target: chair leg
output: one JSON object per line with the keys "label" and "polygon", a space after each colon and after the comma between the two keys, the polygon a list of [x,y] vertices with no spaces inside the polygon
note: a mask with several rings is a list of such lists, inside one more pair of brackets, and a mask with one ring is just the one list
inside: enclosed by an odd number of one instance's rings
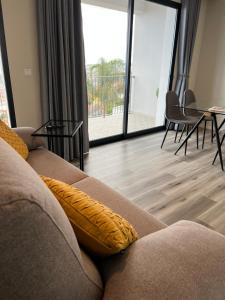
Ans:
{"label": "chair leg", "polygon": [[[224,119],[219,126],[218,129],[219,130],[222,128],[225,122],[225,117]],[[214,138],[216,134],[214,132],[213,137]]]}
{"label": "chair leg", "polygon": [[203,149],[204,149],[205,135],[206,131],[206,127],[207,121],[205,120],[204,130],[203,135],[202,148]]}
{"label": "chair leg", "polygon": [[165,140],[169,130],[171,123],[169,120],[168,124],[164,137],[161,145],[161,149],[163,147]]}
{"label": "chair leg", "polygon": [[197,149],[199,149],[199,128],[198,126],[196,130],[197,144]]}
{"label": "chair leg", "polygon": [[178,142],[179,144],[181,140],[185,130],[186,127],[185,123],[183,126],[181,135]]}
{"label": "chair leg", "polygon": [[174,142],[175,144],[176,142],[179,129],[179,125],[181,124],[177,124],[176,132]]}
{"label": "chair leg", "polygon": [[211,128],[211,143],[213,143],[214,134],[214,130],[213,125],[214,127],[213,123],[213,119],[212,121]]}
{"label": "chair leg", "polygon": [[[185,155],[186,157],[187,149],[187,145],[188,141],[186,141],[185,146]],[[186,135],[188,135],[189,131],[189,125],[187,125]]]}
{"label": "chair leg", "polygon": [[[218,153],[218,149],[217,152],[214,158],[212,165],[214,165],[215,162],[219,152]],[[221,142],[221,147],[223,143],[225,138],[225,134],[224,134],[222,139]]]}

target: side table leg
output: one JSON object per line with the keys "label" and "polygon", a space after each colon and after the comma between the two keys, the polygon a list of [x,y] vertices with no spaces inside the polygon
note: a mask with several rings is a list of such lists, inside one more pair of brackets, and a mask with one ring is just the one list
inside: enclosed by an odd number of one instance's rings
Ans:
{"label": "side table leg", "polygon": [[69,150],[68,148],[69,152],[69,159],[70,163],[72,160],[73,162],[74,156],[72,158],[72,154],[71,151],[72,153],[71,146],[72,143],[72,149],[74,149],[74,139],[72,138],[73,139],[69,139],[68,142]]}
{"label": "side table leg", "polygon": [[51,140],[50,142],[51,138],[49,137],[47,137],[48,143],[48,150],[51,151]]}
{"label": "side table leg", "polygon": [[80,160],[80,168],[83,172],[84,170],[84,162],[83,147],[83,125],[82,125],[79,130],[79,144]]}
{"label": "side table leg", "polygon": [[54,148],[53,150],[53,139],[50,135],[48,138],[48,150],[53,152]]}

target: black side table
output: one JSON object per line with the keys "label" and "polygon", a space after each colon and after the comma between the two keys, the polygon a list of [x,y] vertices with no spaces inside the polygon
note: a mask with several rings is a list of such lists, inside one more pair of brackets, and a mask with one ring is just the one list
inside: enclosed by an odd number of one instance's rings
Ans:
{"label": "black side table", "polygon": [[54,138],[67,138],[72,139],[77,135],[75,134],[79,134],[79,141],[80,163],[80,169],[84,171],[84,166],[83,145],[83,121],[54,120],[50,120],[44,124],[34,132],[33,132],[32,136],[36,136],[47,137],[48,141],[48,146],[49,150],[53,151],[54,148],[53,141]]}

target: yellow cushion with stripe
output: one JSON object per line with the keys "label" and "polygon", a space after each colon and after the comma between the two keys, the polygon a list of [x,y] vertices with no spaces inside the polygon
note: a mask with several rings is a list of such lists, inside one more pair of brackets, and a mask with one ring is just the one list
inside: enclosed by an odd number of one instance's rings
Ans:
{"label": "yellow cushion with stripe", "polygon": [[12,147],[26,160],[29,154],[29,151],[26,144],[24,142],[18,135],[1,120],[0,121],[0,138],[4,139],[8,144]]}
{"label": "yellow cushion with stripe", "polygon": [[114,212],[109,208],[95,200],[85,193],[78,189],[60,181],[43,176],[41,176],[42,179],[58,200],[65,212],[71,223],[79,243],[85,247],[90,253],[100,256],[109,256],[120,252],[126,248],[138,238],[138,236],[135,230],[129,222]]}

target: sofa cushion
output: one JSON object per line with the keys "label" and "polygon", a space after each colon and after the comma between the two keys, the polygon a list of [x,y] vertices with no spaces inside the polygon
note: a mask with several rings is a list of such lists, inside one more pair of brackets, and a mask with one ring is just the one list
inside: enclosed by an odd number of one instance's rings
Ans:
{"label": "sofa cushion", "polygon": [[81,171],[70,163],[66,161],[57,155],[51,152],[44,148],[40,148],[30,152],[27,161],[31,166],[38,174],[54,178],[69,184],[72,184],[83,179],[87,177],[85,173]]}
{"label": "sofa cushion", "polygon": [[134,243],[123,256],[119,256],[113,261],[108,261],[104,263],[104,278],[106,282],[104,300],[132,300],[141,299],[145,300],[152,299],[162,300],[166,299],[171,300],[177,299],[194,300],[220,300],[224,299],[225,291],[225,257],[224,253],[225,245],[225,237],[198,224],[187,221],[181,221],[160,231],[147,236]]}
{"label": "sofa cushion", "polygon": [[2,299],[101,299],[102,291],[100,287],[96,284],[88,273],[88,269],[84,267],[83,262],[78,244],[70,223],[58,202],[42,181],[34,170],[7,143],[0,139],[0,245],[0,294]]}
{"label": "sofa cushion", "polygon": [[29,153],[27,145],[24,142],[17,134],[2,121],[0,119],[0,138],[4,139],[8,144],[12,147],[25,159],[27,159]]}
{"label": "sofa cushion", "polygon": [[99,256],[109,256],[120,252],[125,249],[138,238],[136,231],[129,222],[95,199],[91,197],[77,188],[57,180],[44,176],[40,176],[54,195],[61,205],[70,221],[79,243],[92,254]]}
{"label": "sofa cushion", "polygon": [[41,147],[45,146],[45,144],[44,139],[38,136],[32,136],[32,134],[35,130],[34,128],[30,127],[18,127],[16,128],[12,128],[13,131],[19,136],[21,137],[24,142],[27,146],[29,150],[29,151],[39,148],[37,147]]}
{"label": "sofa cushion", "polygon": [[84,270],[85,268],[86,275],[87,273],[89,277],[96,286],[99,287],[100,290],[103,290],[103,285],[101,277],[97,268],[95,264],[88,254],[84,251],[85,250],[80,249],[83,266]]}
{"label": "sofa cushion", "polygon": [[138,207],[124,197],[96,179],[88,177],[78,182],[73,185],[83,191],[112,209],[115,212],[119,214],[131,223],[134,227],[140,237],[141,237],[166,227],[167,226],[156,219],[151,215]]}

